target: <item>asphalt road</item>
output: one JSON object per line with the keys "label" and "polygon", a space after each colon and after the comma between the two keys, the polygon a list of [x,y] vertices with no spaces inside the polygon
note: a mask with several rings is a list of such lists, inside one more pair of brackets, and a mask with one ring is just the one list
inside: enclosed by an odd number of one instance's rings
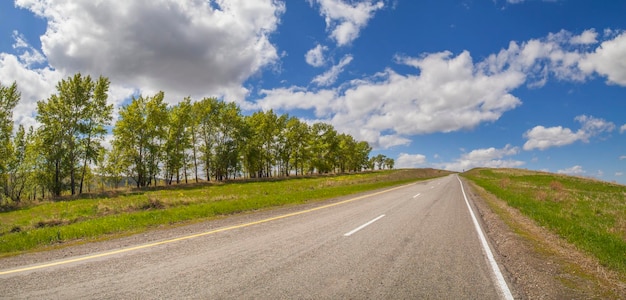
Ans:
{"label": "asphalt road", "polygon": [[177,240],[163,239],[158,242],[97,253],[28,266],[5,268],[0,260],[0,298],[71,299],[75,298],[140,299],[168,298],[231,299],[501,299],[507,297],[506,285],[500,284],[481,242],[462,192],[460,183],[455,175],[410,185],[364,197],[352,198],[284,214],[250,216],[246,222],[181,236]]}

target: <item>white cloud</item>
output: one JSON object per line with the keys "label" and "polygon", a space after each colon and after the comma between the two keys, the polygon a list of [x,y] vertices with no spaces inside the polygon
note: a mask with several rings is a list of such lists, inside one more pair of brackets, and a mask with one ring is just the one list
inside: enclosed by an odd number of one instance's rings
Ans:
{"label": "white cloud", "polygon": [[560,80],[583,81],[587,78],[588,74],[578,67],[579,62],[583,59],[584,55],[580,53],[577,47],[572,47],[571,41],[578,39],[569,32],[563,30],[559,32],[549,34],[545,38],[539,39],[533,39],[519,44],[516,42],[510,42],[509,47],[501,50],[498,54],[491,54],[483,63],[483,67],[491,72],[499,72],[506,68],[522,72],[528,76],[530,87],[541,87],[546,83],[550,74]]}
{"label": "white cloud", "polygon": [[305,59],[308,64],[315,67],[320,67],[324,65],[326,61],[324,56],[324,52],[328,50],[328,47],[318,44],[316,47],[308,51],[305,55]]}
{"label": "white cloud", "polygon": [[626,159],[626,155],[623,155],[622,157],[621,155],[619,159],[622,160]]}
{"label": "white cloud", "polygon": [[585,174],[586,172],[583,168],[583,167],[579,165],[576,165],[572,167],[566,169],[558,170],[557,173],[561,174],[574,175],[578,175]]}
{"label": "white cloud", "polygon": [[597,43],[597,35],[598,35],[595,29],[588,29],[590,30],[585,30],[582,34],[575,36],[574,36],[570,39],[570,43],[577,45],[584,45]]}
{"label": "white cloud", "polygon": [[624,173],[622,172],[616,172],[615,175],[616,177],[620,177],[624,175]]}
{"label": "white cloud", "polygon": [[25,67],[29,67],[35,64],[40,64],[45,63],[46,59],[39,51],[34,48],[27,42],[25,37],[17,31],[13,31],[13,38],[15,42],[12,47],[18,52],[21,52],[19,59]]}
{"label": "white cloud", "polygon": [[[385,144],[383,140],[399,143],[409,143],[408,137],[412,135],[473,129],[481,123],[496,121],[506,112],[519,106],[522,102],[511,92],[525,84],[534,87],[542,87],[551,76],[560,80],[583,81],[590,76],[589,72],[579,68],[581,62],[593,51],[602,52],[592,48],[592,40],[597,37],[595,30],[591,29],[577,35],[564,31],[550,34],[543,38],[519,43],[511,42],[508,47],[476,63],[467,50],[455,55],[448,51],[412,56],[396,56],[397,63],[417,68],[415,73],[399,74],[390,68],[371,76],[344,83],[338,87],[310,92],[304,88],[294,87],[288,89],[266,90],[260,93],[265,97],[257,101],[262,107],[278,109],[292,107],[315,109],[316,116],[330,122],[338,128],[369,142],[375,147],[388,148],[391,144]],[[528,131],[525,135],[529,140],[523,149],[540,149],[569,144],[579,140],[586,141],[591,137],[614,128],[614,124],[598,119],[580,117],[579,122],[583,123],[582,129],[575,132],[568,128],[558,127],[547,128],[540,126]],[[316,98],[316,103],[302,104],[303,93]],[[623,60],[616,60],[620,56],[611,56],[613,65],[621,65]],[[612,40],[602,43],[599,49],[622,38],[618,36]],[[287,94],[290,89],[299,94],[291,97]],[[271,99],[276,95],[281,99]],[[609,35],[604,38],[614,38]]]}
{"label": "white cloud", "polygon": [[351,43],[359,36],[360,30],[366,26],[376,11],[384,8],[384,4],[381,0],[375,3],[371,0],[357,1],[351,1],[347,2],[342,0],[308,0],[311,5],[315,3],[319,4],[320,14],[325,18],[327,31],[331,32],[330,36],[336,41],[338,46],[344,46]]}
{"label": "white cloud", "polygon": [[595,118],[591,116],[582,115],[577,117],[574,119],[582,124],[582,130],[586,133],[587,137],[595,136],[603,132],[612,132],[615,128],[615,124],[607,121],[603,119]]}
{"label": "white cloud", "polygon": [[55,86],[58,81],[63,78],[59,72],[48,67],[32,70],[26,68],[26,62],[22,61],[21,58],[11,54],[0,53],[0,81],[4,84],[11,84],[13,81],[17,83],[19,91],[21,92],[21,99],[13,111],[13,119],[17,124],[21,124],[27,127],[32,126],[37,127],[34,113],[37,107],[36,103],[40,100],[47,99],[55,90]]}
{"label": "white cloud", "polygon": [[625,124],[621,126],[620,129],[620,134],[624,133],[625,131],[626,133],[626,124]]}
{"label": "white cloud", "polygon": [[310,91],[301,87],[291,87],[287,88],[280,88],[268,90],[261,90],[259,94],[265,97],[257,102],[257,106],[264,110],[274,109],[278,108],[287,110],[300,109],[304,110],[313,109],[317,117],[322,117],[326,116],[336,109],[339,109],[338,104],[335,100],[337,97],[336,91],[332,90],[328,90]]}
{"label": "white cloud", "polygon": [[595,72],[608,78],[608,82],[611,83],[626,86],[626,32],[610,40],[602,42],[600,46],[592,53],[589,53],[584,59],[579,62],[579,68],[588,74]]}
{"label": "white cloud", "polygon": [[547,128],[543,126],[536,126],[524,134],[524,137],[529,140],[524,144],[523,149],[529,151],[535,149],[544,150],[551,147],[558,147],[568,145],[584,138],[584,133],[580,131],[575,133],[571,131],[571,129],[560,126]]}
{"label": "white cloud", "polygon": [[425,156],[421,154],[413,154],[401,153],[398,157],[395,164],[397,168],[416,168],[424,165],[427,161]]}
{"label": "white cloud", "polygon": [[526,132],[524,136],[527,140],[523,147],[523,149],[528,151],[536,149],[543,150],[553,147],[559,147],[568,145],[577,141],[588,142],[590,138],[598,135],[604,132],[611,132],[616,127],[612,122],[608,122],[602,119],[596,118],[589,116],[582,115],[577,117],[574,119],[582,124],[581,129],[575,132],[570,129],[559,126],[547,128],[543,126],[537,126]]}
{"label": "white cloud", "polygon": [[440,167],[447,170],[458,171],[467,170],[478,167],[501,168],[512,168],[519,167],[525,164],[525,162],[516,160],[504,159],[505,157],[517,155],[519,152],[519,148],[507,144],[504,148],[498,149],[494,148],[478,149],[474,150],[469,153],[463,154],[460,158],[453,162],[441,164]]}
{"label": "white cloud", "polygon": [[269,42],[269,35],[275,31],[285,7],[283,2],[269,0],[249,1],[245,0],[187,1],[164,0],[160,1],[86,1],[40,1],[18,0],[16,5],[34,12],[48,22],[47,32],[41,37],[42,49],[51,67],[67,74],[78,72],[109,77],[113,83],[122,83],[150,91],[164,90],[166,95],[175,96],[225,95],[235,99],[228,100],[242,101],[246,93],[241,86],[245,80],[263,68],[272,64],[278,60],[277,49]]}
{"label": "white cloud", "polygon": [[352,55],[345,55],[338,64],[333,66],[330,70],[314,78],[314,79],[311,81],[319,86],[327,86],[331,85],[335,83],[339,75],[344,69],[348,64],[350,64],[353,59]]}
{"label": "white cloud", "polygon": [[507,70],[495,74],[487,75],[475,66],[468,52],[464,52],[455,57],[449,52],[429,54],[421,58],[397,57],[399,62],[419,69],[419,75],[401,75],[389,69],[372,77],[347,83],[340,88],[329,89],[312,92],[296,87],[262,91],[263,98],[257,101],[258,105],[265,108],[284,109],[296,108],[303,109],[315,109],[316,117],[325,118],[340,130],[351,134],[357,138],[368,141],[376,148],[387,148],[393,145],[409,143],[407,136],[437,132],[448,132],[473,128],[483,122],[492,122],[497,120],[503,113],[520,105],[521,101],[508,92],[524,83],[524,74]]}

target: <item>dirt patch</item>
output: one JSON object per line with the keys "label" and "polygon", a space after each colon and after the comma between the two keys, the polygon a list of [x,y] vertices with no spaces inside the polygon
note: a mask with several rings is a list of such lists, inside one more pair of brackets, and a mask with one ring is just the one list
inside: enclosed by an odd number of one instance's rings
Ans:
{"label": "dirt patch", "polygon": [[541,227],[518,211],[469,181],[465,180],[471,188],[469,195],[478,210],[484,225],[484,229],[489,237],[492,248],[497,253],[498,261],[514,291],[515,299],[618,299],[626,295],[626,283],[620,275],[605,268],[597,260],[582,252],[556,235]]}

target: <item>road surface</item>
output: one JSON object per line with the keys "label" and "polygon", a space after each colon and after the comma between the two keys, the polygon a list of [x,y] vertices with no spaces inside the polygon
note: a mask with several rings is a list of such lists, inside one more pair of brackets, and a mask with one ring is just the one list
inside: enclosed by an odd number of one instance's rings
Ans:
{"label": "road surface", "polygon": [[275,212],[250,215],[245,222],[209,229],[210,221],[206,230],[154,242],[30,265],[8,267],[0,259],[0,298],[69,299],[77,298],[140,299],[166,298],[235,299],[497,299],[510,298],[510,292],[482,244],[457,176],[451,176],[386,190],[368,195],[355,196],[286,213],[280,209]]}

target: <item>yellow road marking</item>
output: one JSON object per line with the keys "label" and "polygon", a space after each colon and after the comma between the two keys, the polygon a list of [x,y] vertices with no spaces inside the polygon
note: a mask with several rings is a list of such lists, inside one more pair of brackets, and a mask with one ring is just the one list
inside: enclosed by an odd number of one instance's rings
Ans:
{"label": "yellow road marking", "polygon": [[412,183],[378,192],[361,196],[338,202],[321,206],[314,208],[291,213],[247,223],[217,229],[205,232],[176,238],[147,244],[91,255],[65,260],[27,267],[4,271],[0,271],[0,275],[4,275],[40,269],[83,261],[109,256],[113,255],[157,246],[205,236],[217,233],[251,226],[299,215],[309,213],[315,211],[332,207],[347,203],[356,201],[386,193],[412,185]]}

